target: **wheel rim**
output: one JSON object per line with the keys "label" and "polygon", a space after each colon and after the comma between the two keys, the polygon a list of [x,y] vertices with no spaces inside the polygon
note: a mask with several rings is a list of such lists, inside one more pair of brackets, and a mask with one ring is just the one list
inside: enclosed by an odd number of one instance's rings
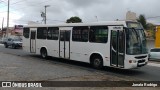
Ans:
{"label": "wheel rim", "polygon": [[97,58],[97,59],[94,60],[94,65],[95,67],[99,67],[101,63],[101,60]]}

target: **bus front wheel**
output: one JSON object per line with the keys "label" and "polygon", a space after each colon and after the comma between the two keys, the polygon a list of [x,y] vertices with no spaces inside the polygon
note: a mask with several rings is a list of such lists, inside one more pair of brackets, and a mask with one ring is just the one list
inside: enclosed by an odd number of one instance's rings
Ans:
{"label": "bus front wheel", "polygon": [[101,69],[103,66],[103,62],[102,58],[98,56],[94,56],[91,61],[91,66],[92,64],[93,68],[97,69]]}
{"label": "bus front wheel", "polygon": [[48,55],[47,57],[47,50],[44,48],[42,48],[41,51],[41,56],[43,59],[47,59]]}

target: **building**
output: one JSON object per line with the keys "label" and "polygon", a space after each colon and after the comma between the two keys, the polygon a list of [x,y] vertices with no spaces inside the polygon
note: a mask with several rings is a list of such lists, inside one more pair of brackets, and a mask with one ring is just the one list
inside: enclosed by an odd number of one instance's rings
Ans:
{"label": "building", "polygon": [[158,26],[156,26],[156,36],[155,43],[155,47],[160,47],[160,25]]}
{"label": "building", "polygon": [[[6,32],[7,28],[3,28],[0,32],[0,38],[2,38],[6,37]],[[10,36],[12,32],[12,31],[14,28],[13,27],[9,27],[8,35]]]}
{"label": "building", "polygon": [[[23,26],[21,25],[16,25],[13,27],[9,27],[8,36],[22,36],[23,32]],[[7,32],[6,34],[7,28],[3,28],[0,32],[0,38],[2,38],[6,37],[6,36]]]}
{"label": "building", "polygon": [[134,12],[128,11],[126,14],[126,20],[128,20],[137,21],[136,13]]}

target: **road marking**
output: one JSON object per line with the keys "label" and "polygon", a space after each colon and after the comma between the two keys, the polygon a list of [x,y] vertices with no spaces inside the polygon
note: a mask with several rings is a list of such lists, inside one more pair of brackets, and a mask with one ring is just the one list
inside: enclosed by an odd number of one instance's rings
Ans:
{"label": "road marking", "polygon": [[160,64],[152,63],[148,63],[149,67],[150,66],[160,67]]}

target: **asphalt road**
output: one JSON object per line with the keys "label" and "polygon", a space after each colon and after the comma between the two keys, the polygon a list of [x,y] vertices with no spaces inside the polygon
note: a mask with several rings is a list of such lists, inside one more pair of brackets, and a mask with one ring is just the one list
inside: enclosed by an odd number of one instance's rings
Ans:
{"label": "asphalt road", "polygon": [[[18,49],[4,48],[4,46],[0,45],[0,53],[4,54],[4,58],[10,58],[11,62],[13,60],[13,63],[17,61],[16,60],[15,58],[11,58],[13,57],[17,57],[20,59],[16,59],[19,60],[20,62],[24,62],[21,60],[25,59],[29,59],[30,63],[29,63],[25,61],[25,62],[27,66],[27,64],[35,66],[34,65],[38,66],[36,68],[39,68],[44,67],[43,64],[43,62],[45,66],[49,68],[54,68],[54,69],[52,69],[48,72],[47,68],[43,69],[44,73],[47,73],[47,77],[48,76],[52,76],[52,71],[53,73],[55,69],[57,72],[57,73],[53,75],[54,77],[55,75],[54,79],[52,78],[48,78],[47,80],[55,80],[56,77],[57,78],[61,78],[65,76],[69,77],[73,75],[79,77],[87,75],[99,75],[104,74],[101,76],[107,75],[111,76],[115,76],[116,78],[127,79],[129,80],[130,79],[150,81],[160,81],[160,66],[159,62],[151,62],[153,63],[157,63],[156,66],[150,64],[144,67],[138,69],[128,70],[123,70],[106,67],[104,69],[100,70],[98,70],[92,69],[90,65],[89,64],[72,61],[64,60],[59,59],[50,57],[49,60],[47,60],[41,59],[39,55],[32,55],[26,52],[22,51],[22,49]],[[40,76],[42,80],[46,80],[45,79],[46,74],[41,76]],[[55,67],[55,65],[58,65],[62,67],[62,69],[57,69],[60,67],[56,67],[56,70]],[[40,73],[40,71],[36,71],[39,75]],[[39,80],[39,78],[35,78],[34,76],[35,80]],[[7,54],[11,56],[9,57],[5,56],[8,55]],[[5,80],[2,78],[0,78],[0,80]],[[4,59],[2,57],[2,55],[0,59]],[[69,72],[69,69],[73,70]],[[20,72],[16,74],[20,74],[22,72]],[[9,67],[12,68],[17,68],[15,67]],[[7,62],[3,60],[1,60],[4,62]],[[30,72],[34,72],[35,71],[30,71]],[[24,71],[23,68],[22,71]],[[29,80],[31,79],[26,79]],[[26,65],[25,67],[27,67]],[[36,67],[32,67],[34,68]]]}

